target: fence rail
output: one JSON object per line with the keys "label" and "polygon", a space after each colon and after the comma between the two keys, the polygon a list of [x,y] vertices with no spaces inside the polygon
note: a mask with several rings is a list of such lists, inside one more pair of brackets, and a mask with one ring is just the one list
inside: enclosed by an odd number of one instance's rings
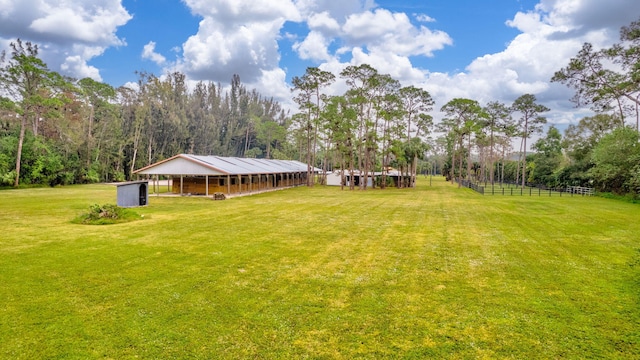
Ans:
{"label": "fence rail", "polygon": [[538,187],[522,187],[518,186],[514,187],[510,186],[483,185],[467,180],[458,180],[458,183],[462,186],[469,188],[483,195],[523,196],[560,196],[558,197],[567,196],[571,197],[576,196],[591,196],[595,194],[594,188],[572,186],[565,188],[555,188],[557,189]]}
{"label": "fence rail", "polygon": [[582,195],[591,196],[594,194],[594,189],[589,187],[570,186],[566,188],[566,192],[574,194],[578,194]]}

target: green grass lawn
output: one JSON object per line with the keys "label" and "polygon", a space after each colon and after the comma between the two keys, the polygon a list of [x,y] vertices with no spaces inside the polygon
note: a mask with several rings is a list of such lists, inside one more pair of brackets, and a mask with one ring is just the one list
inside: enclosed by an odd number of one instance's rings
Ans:
{"label": "green grass lawn", "polygon": [[640,205],[593,197],[487,197],[436,179],[432,186],[423,178],[416,189],[352,192],[333,187],[300,188],[220,201],[191,197],[150,197],[149,206],[135,210],[146,219],[130,223],[101,226],[71,224],[72,220],[95,203],[115,203],[116,187],[105,185],[0,191],[0,359],[60,358],[65,359],[112,358],[292,359],[413,358],[510,358],[514,359],[551,358],[640,358]]}

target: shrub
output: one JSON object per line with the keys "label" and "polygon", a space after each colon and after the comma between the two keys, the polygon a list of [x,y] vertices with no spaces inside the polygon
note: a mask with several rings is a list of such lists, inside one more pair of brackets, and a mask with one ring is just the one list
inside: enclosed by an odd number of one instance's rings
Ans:
{"label": "shrub", "polygon": [[105,205],[94,204],[89,207],[89,212],[81,215],[72,221],[75,223],[97,225],[102,225],[120,223],[128,222],[143,219],[143,216],[130,209],[122,208],[112,204],[103,204]]}

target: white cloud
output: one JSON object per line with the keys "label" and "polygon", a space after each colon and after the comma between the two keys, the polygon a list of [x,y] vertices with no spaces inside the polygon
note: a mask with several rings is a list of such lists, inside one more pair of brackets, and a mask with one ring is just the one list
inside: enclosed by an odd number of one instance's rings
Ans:
{"label": "white cloud", "polygon": [[278,67],[279,55],[276,39],[282,23],[278,20],[270,22],[265,21],[250,23],[236,27],[233,31],[223,31],[213,19],[206,18],[201,22],[198,34],[191,37],[183,44],[183,58],[177,67],[193,78],[220,81],[228,81],[233,74],[238,74],[243,81],[253,82],[260,76],[263,70],[272,70]]}
{"label": "white cloud", "polygon": [[86,61],[82,57],[78,55],[74,55],[66,58],[64,62],[60,65],[60,69],[65,73],[70,73],[75,74],[76,78],[80,79],[84,78],[101,79],[98,69],[92,66],[87,65]]}
{"label": "white cloud", "polygon": [[233,74],[238,74],[243,82],[254,83],[266,72],[277,70],[280,57],[277,42],[280,36],[280,31],[285,21],[299,21],[300,17],[298,10],[290,0],[277,1],[257,0],[184,0],[193,12],[203,17],[197,33],[187,39],[183,45],[183,57],[176,63],[176,69],[194,79],[228,82]]}
{"label": "white cloud", "polygon": [[[445,32],[433,31],[426,27],[413,25],[406,14],[393,12],[380,8],[372,10],[360,6],[355,13],[345,14],[341,24],[327,11],[310,14],[308,22],[311,30],[302,42],[296,42],[293,47],[301,58],[317,61],[325,61],[324,66],[334,69],[337,75],[346,66],[366,63],[374,67],[381,73],[387,73],[404,82],[415,82],[424,79],[425,71],[414,67],[408,57],[413,56],[432,56],[435,51],[452,44],[452,40]],[[331,44],[343,44],[336,50],[329,50]],[[344,63],[340,63],[336,58],[343,58]]]}
{"label": "white cloud", "polygon": [[421,22],[425,22],[428,23],[437,21],[433,18],[425,14],[414,14],[415,19]]}
{"label": "white cloud", "polygon": [[255,22],[269,22],[278,18],[289,19],[295,21],[300,20],[300,16],[297,8],[291,0],[282,0],[278,1],[266,0],[183,0],[190,9],[195,13],[207,18],[213,18],[228,27],[232,25],[245,24]]}
{"label": "white cloud", "polygon": [[338,35],[340,31],[340,25],[336,19],[332,18],[329,13],[329,12],[325,11],[320,13],[314,13],[308,18],[307,23],[310,29],[315,30],[321,31],[328,34]]}
{"label": "white cloud", "polygon": [[249,84],[249,87],[257,89],[262,94],[268,97],[272,97],[276,99],[291,99],[291,92],[286,83],[286,73],[281,68],[275,68],[277,69],[263,71],[259,79],[255,83]]}
{"label": "white cloud", "polygon": [[329,40],[326,39],[323,34],[317,31],[311,31],[303,41],[294,43],[293,49],[297,51],[301,59],[310,59],[316,61],[326,61],[332,59],[328,52]]}
{"label": "white cloud", "polygon": [[40,55],[48,64],[51,69],[76,78],[91,77],[97,80],[101,80],[98,69],[87,64],[92,58],[101,54],[109,47],[125,45],[125,41],[116,36],[116,29],[131,20],[131,15],[123,8],[120,0],[0,0],[0,35],[4,41],[13,41],[17,38],[35,43],[40,45]]}
{"label": "white cloud", "polygon": [[365,45],[370,49],[376,48],[382,51],[389,51],[402,56],[410,56],[414,55],[433,56],[433,52],[453,43],[449,35],[441,31],[433,31],[426,27],[422,26],[418,28],[413,25],[405,13],[393,13],[384,9],[375,10],[349,16],[342,30],[346,41],[357,46]]}
{"label": "white cloud", "polygon": [[[584,42],[591,42],[596,48],[609,46],[618,40],[618,29],[631,21],[621,14],[633,13],[636,17],[640,12],[640,3],[632,0],[617,0],[609,2],[601,2],[590,0],[543,0],[534,11],[516,14],[506,24],[521,31],[501,52],[485,55],[476,59],[467,66],[464,73],[453,74],[431,73],[422,85],[432,93],[440,106],[455,97],[466,97],[485,102],[496,100],[509,104],[518,97],[526,93],[535,94],[540,101],[554,110],[546,115],[551,123],[565,124],[570,121],[575,121],[589,112],[585,109],[575,109],[570,100],[574,91],[559,84],[551,84],[550,80],[555,72],[568,65],[569,59],[575,56]],[[611,14],[619,14],[617,18]]]}
{"label": "white cloud", "polygon": [[333,19],[343,19],[352,14],[358,13],[372,9],[377,6],[373,0],[296,0],[296,6],[303,17],[308,17],[315,13],[327,12]]}
{"label": "white cloud", "polygon": [[[184,40],[181,48],[176,52],[177,60],[172,62],[156,52],[154,41],[142,48],[142,58],[166,66],[166,70],[184,72],[190,80],[205,80],[228,83],[233,74],[239,74],[243,83],[258,89],[266,96],[273,96],[283,102],[291,99],[280,57],[283,52],[293,50],[299,57],[337,75],[347,66],[368,63],[383,73],[389,73],[406,85],[419,85],[429,90],[437,101],[436,108],[455,97],[469,97],[483,102],[497,100],[509,103],[524,93],[533,93],[549,107],[553,108],[554,121],[565,122],[572,116],[581,116],[569,101],[573,91],[559,84],[550,84],[549,80],[554,72],[565,66],[585,42],[591,42],[596,48],[608,46],[617,41],[619,27],[637,19],[640,9],[640,0],[540,0],[533,10],[514,14],[504,25],[520,31],[500,52],[479,55],[460,73],[436,73],[416,65],[415,58],[438,57],[440,50],[452,45],[454,40],[446,33],[433,28],[434,19],[426,14],[393,12],[380,7],[370,0],[182,0],[194,15],[202,18],[196,33]],[[117,29],[133,18],[122,6],[122,0],[0,0],[0,50],[17,37],[40,44],[41,56],[52,69],[78,78],[88,76],[100,81],[100,71],[88,63],[102,54],[110,47],[126,46],[125,41],[116,35]],[[283,33],[286,22],[295,22],[301,28],[307,27],[309,31],[298,35]],[[292,49],[279,48],[279,42],[293,45]]]}
{"label": "white cloud", "polygon": [[[121,45],[122,41],[116,37],[114,32],[117,27],[124,24],[130,17],[123,8],[106,9],[102,8],[95,8],[83,1],[83,6],[73,7],[75,8],[63,7],[64,3],[43,4],[44,13],[42,17],[33,20],[29,27],[34,33],[46,34],[46,36],[67,39],[73,39],[82,42],[109,45]],[[110,11],[115,9],[115,13]]]}
{"label": "white cloud", "polygon": [[152,41],[148,43],[143,47],[142,58],[150,60],[157,64],[161,66],[166,63],[166,58],[160,54],[155,52],[155,49],[156,43]]}
{"label": "white cloud", "polygon": [[407,57],[391,52],[380,51],[367,53],[360,48],[354,48],[352,51],[352,59],[349,65],[369,64],[382,74],[389,74],[394,78],[404,83],[412,83],[420,81],[424,79],[425,73],[424,71],[413,67],[410,61]]}

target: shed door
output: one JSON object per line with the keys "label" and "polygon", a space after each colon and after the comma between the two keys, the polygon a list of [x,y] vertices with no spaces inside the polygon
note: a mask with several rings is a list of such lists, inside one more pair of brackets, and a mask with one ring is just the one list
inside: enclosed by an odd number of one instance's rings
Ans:
{"label": "shed door", "polygon": [[141,206],[145,206],[147,202],[147,184],[140,184],[139,189],[139,205]]}

